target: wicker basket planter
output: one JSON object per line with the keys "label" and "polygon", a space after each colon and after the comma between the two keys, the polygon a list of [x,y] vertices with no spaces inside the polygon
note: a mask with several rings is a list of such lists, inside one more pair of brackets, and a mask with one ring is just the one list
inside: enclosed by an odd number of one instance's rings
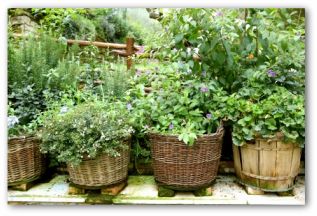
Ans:
{"label": "wicker basket planter", "polygon": [[17,185],[23,183],[27,183],[35,180],[39,178],[45,171],[45,159],[44,155],[40,153],[39,144],[40,146],[40,140],[34,137],[18,137],[9,139],[8,144],[8,185],[10,186]]}
{"label": "wicker basket planter", "polygon": [[86,158],[77,166],[72,165],[67,163],[67,168],[69,173],[70,181],[78,186],[81,186],[87,188],[101,187],[110,185],[118,183],[123,181],[127,179],[130,153],[130,140],[126,141],[129,148],[123,150],[119,150],[120,156],[116,157],[111,157],[106,154],[102,154],[95,159],[90,159]]}
{"label": "wicker basket planter", "polygon": [[153,167],[155,179],[160,185],[176,190],[196,190],[210,185],[215,179],[217,174],[222,145],[222,140],[224,131],[222,126],[218,128],[216,133],[208,135],[204,135],[198,138],[192,147],[187,146],[184,142],[179,141],[177,136],[154,134],[150,134],[151,151],[153,160]]}
{"label": "wicker basket planter", "polygon": [[268,140],[269,139],[255,138],[255,144],[246,144],[242,146],[233,146],[234,160],[234,165],[236,174],[240,183],[246,186],[252,187],[263,191],[272,192],[279,192],[288,191],[292,189],[294,185],[294,181],[299,172],[300,164],[301,148],[293,144],[283,142],[282,139],[276,138]]}

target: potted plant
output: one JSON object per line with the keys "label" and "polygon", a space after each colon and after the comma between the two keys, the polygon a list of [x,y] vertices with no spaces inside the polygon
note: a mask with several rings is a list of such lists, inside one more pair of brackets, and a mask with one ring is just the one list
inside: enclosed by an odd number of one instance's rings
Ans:
{"label": "potted plant", "polygon": [[31,182],[39,178],[44,174],[45,170],[45,160],[44,155],[40,151],[40,140],[36,134],[38,128],[38,124],[36,120],[34,120],[27,124],[22,125],[19,121],[19,117],[15,115],[13,108],[9,105],[9,109],[8,111],[9,115],[7,120],[8,126],[8,186],[20,185],[26,183]]}
{"label": "potted plant", "polygon": [[43,115],[43,124],[44,124],[42,136],[43,142],[40,149],[44,152],[48,152],[55,156],[59,162],[66,162],[71,182],[78,186],[87,187],[100,187],[118,183],[126,180],[128,172],[130,141],[130,136],[132,129],[129,125],[126,107],[120,102],[102,102],[96,101],[94,102],[87,102],[74,106],[70,105],[48,111]]}
{"label": "potted plant", "polygon": [[295,94],[291,92],[284,87],[278,86],[267,88],[264,86],[253,88],[247,86],[238,93],[232,95],[226,99],[227,105],[224,111],[229,119],[233,122],[233,130],[232,134],[234,147],[233,148],[235,169],[239,182],[245,185],[264,191],[282,192],[291,190],[294,184],[295,177],[299,174],[301,149],[304,145],[305,139],[305,119],[304,96],[299,94]]}
{"label": "potted plant", "polygon": [[184,79],[179,71],[163,76],[159,76],[151,83],[152,87],[152,91],[145,97],[140,97],[132,102],[132,110],[135,122],[143,127],[147,131],[149,135],[155,180],[161,185],[174,190],[197,190],[209,186],[214,180],[217,174],[219,160],[221,151],[223,132],[223,128],[220,122],[220,114],[216,109],[216,104],[212,103],[212,97],[217,91],[214,82],[201,83],[197,81]]}

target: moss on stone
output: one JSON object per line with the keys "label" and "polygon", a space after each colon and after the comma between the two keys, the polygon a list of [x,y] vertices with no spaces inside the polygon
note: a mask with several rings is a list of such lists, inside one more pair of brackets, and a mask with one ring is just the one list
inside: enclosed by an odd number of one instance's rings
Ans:
{"label": "moss on stone", "polygon": [[175,191],[162,186],[159,186],[158,189],[158,196],[161,197],[173,197],[175,195]]}
{"label": "moss on stone", "polygon": [[111,204],[113,203],[112,199],[113,201],[114,196],[110,195],[91,194],[88,194],[87,199],[86,197],[85,203],[94,204]]}
{"label": "moss on stone", "polygon": [[197,190],[193,192],[195,196],[211,196],[212,194],[212,188],[210,187],[206,188],[204,188]]}

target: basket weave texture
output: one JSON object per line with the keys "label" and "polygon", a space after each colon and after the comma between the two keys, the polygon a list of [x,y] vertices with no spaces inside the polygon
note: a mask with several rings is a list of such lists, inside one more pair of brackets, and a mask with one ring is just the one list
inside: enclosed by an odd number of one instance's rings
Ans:
{"label": "basket weave texture", "polygon": [[26,183],[38,179],[45,171],[45,159],[44,155],[40,153],[40,147],[39,149],[40,141],[38,138],[32,137],[18,137],[9,139],[8,144],[8,185],[13,185],[21,183]]}
{"label": "basket weave texture", "polygon": [[122,149],[118,150],[121,156],[112,157],[104,153],[100,155],[94,159],[89,159],[85,158],[79,165],[75,166],[76,165],[67,164],[67,168],[69,173],[70,181],[79,186],[98,187],[106,186],[118,183],[123,181],[127,178],[128,172],[128,167],[130,154],[130,140],[128,141],[124,141],[129,147],[128,149]]}
{"label": "basket weave texture", "polygon": [[153,160],[153,164],[154,174],[156,181],[165,186],[168,186],[174,189],[185,190],[193,190],[208,186],[213,182],[216,177],[218,170],[219,162],[221,154],[222,142],[224,131],[223,127],[221,125],[216,133],[208,135],[201,135],[196,141],[193,146],[189,147],[183,142],[178,140],[178,136],[170,135],[150,134],[151,151]]}

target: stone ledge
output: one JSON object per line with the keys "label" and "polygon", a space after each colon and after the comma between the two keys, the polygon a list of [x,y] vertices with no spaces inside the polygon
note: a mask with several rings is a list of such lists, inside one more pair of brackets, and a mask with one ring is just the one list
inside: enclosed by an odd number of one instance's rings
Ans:
{"label": "stone ledge", "polygon": [[215,183],[212,187],[212,196],[195,197],[192,192],[176,192],[175,197],[157,197],[158,190],[153,176],[129,176],[128,181],[128,185],[116,196],[105,198],[98,194],[68,195],[68,189],[69,185],[66,174],[55,177],[48,182],[41,183],[26,191],[22,191],[8,190],[8,203],[12,205],[76,205],[105,204],[175,204],[179,205],[186,204],[199,204],[204,205],[215,204],[217,205],[222,204],[226,205],[230,204],[247,205],[305,205],[305,176],[299,176],[296,182],[294,192],[294,196],[288,197],[280,197],[274,193],[267,193],[263,195],[248,195],[242,186],[236,183],[236,179],[234,175],[224,175],[218,176]]}

